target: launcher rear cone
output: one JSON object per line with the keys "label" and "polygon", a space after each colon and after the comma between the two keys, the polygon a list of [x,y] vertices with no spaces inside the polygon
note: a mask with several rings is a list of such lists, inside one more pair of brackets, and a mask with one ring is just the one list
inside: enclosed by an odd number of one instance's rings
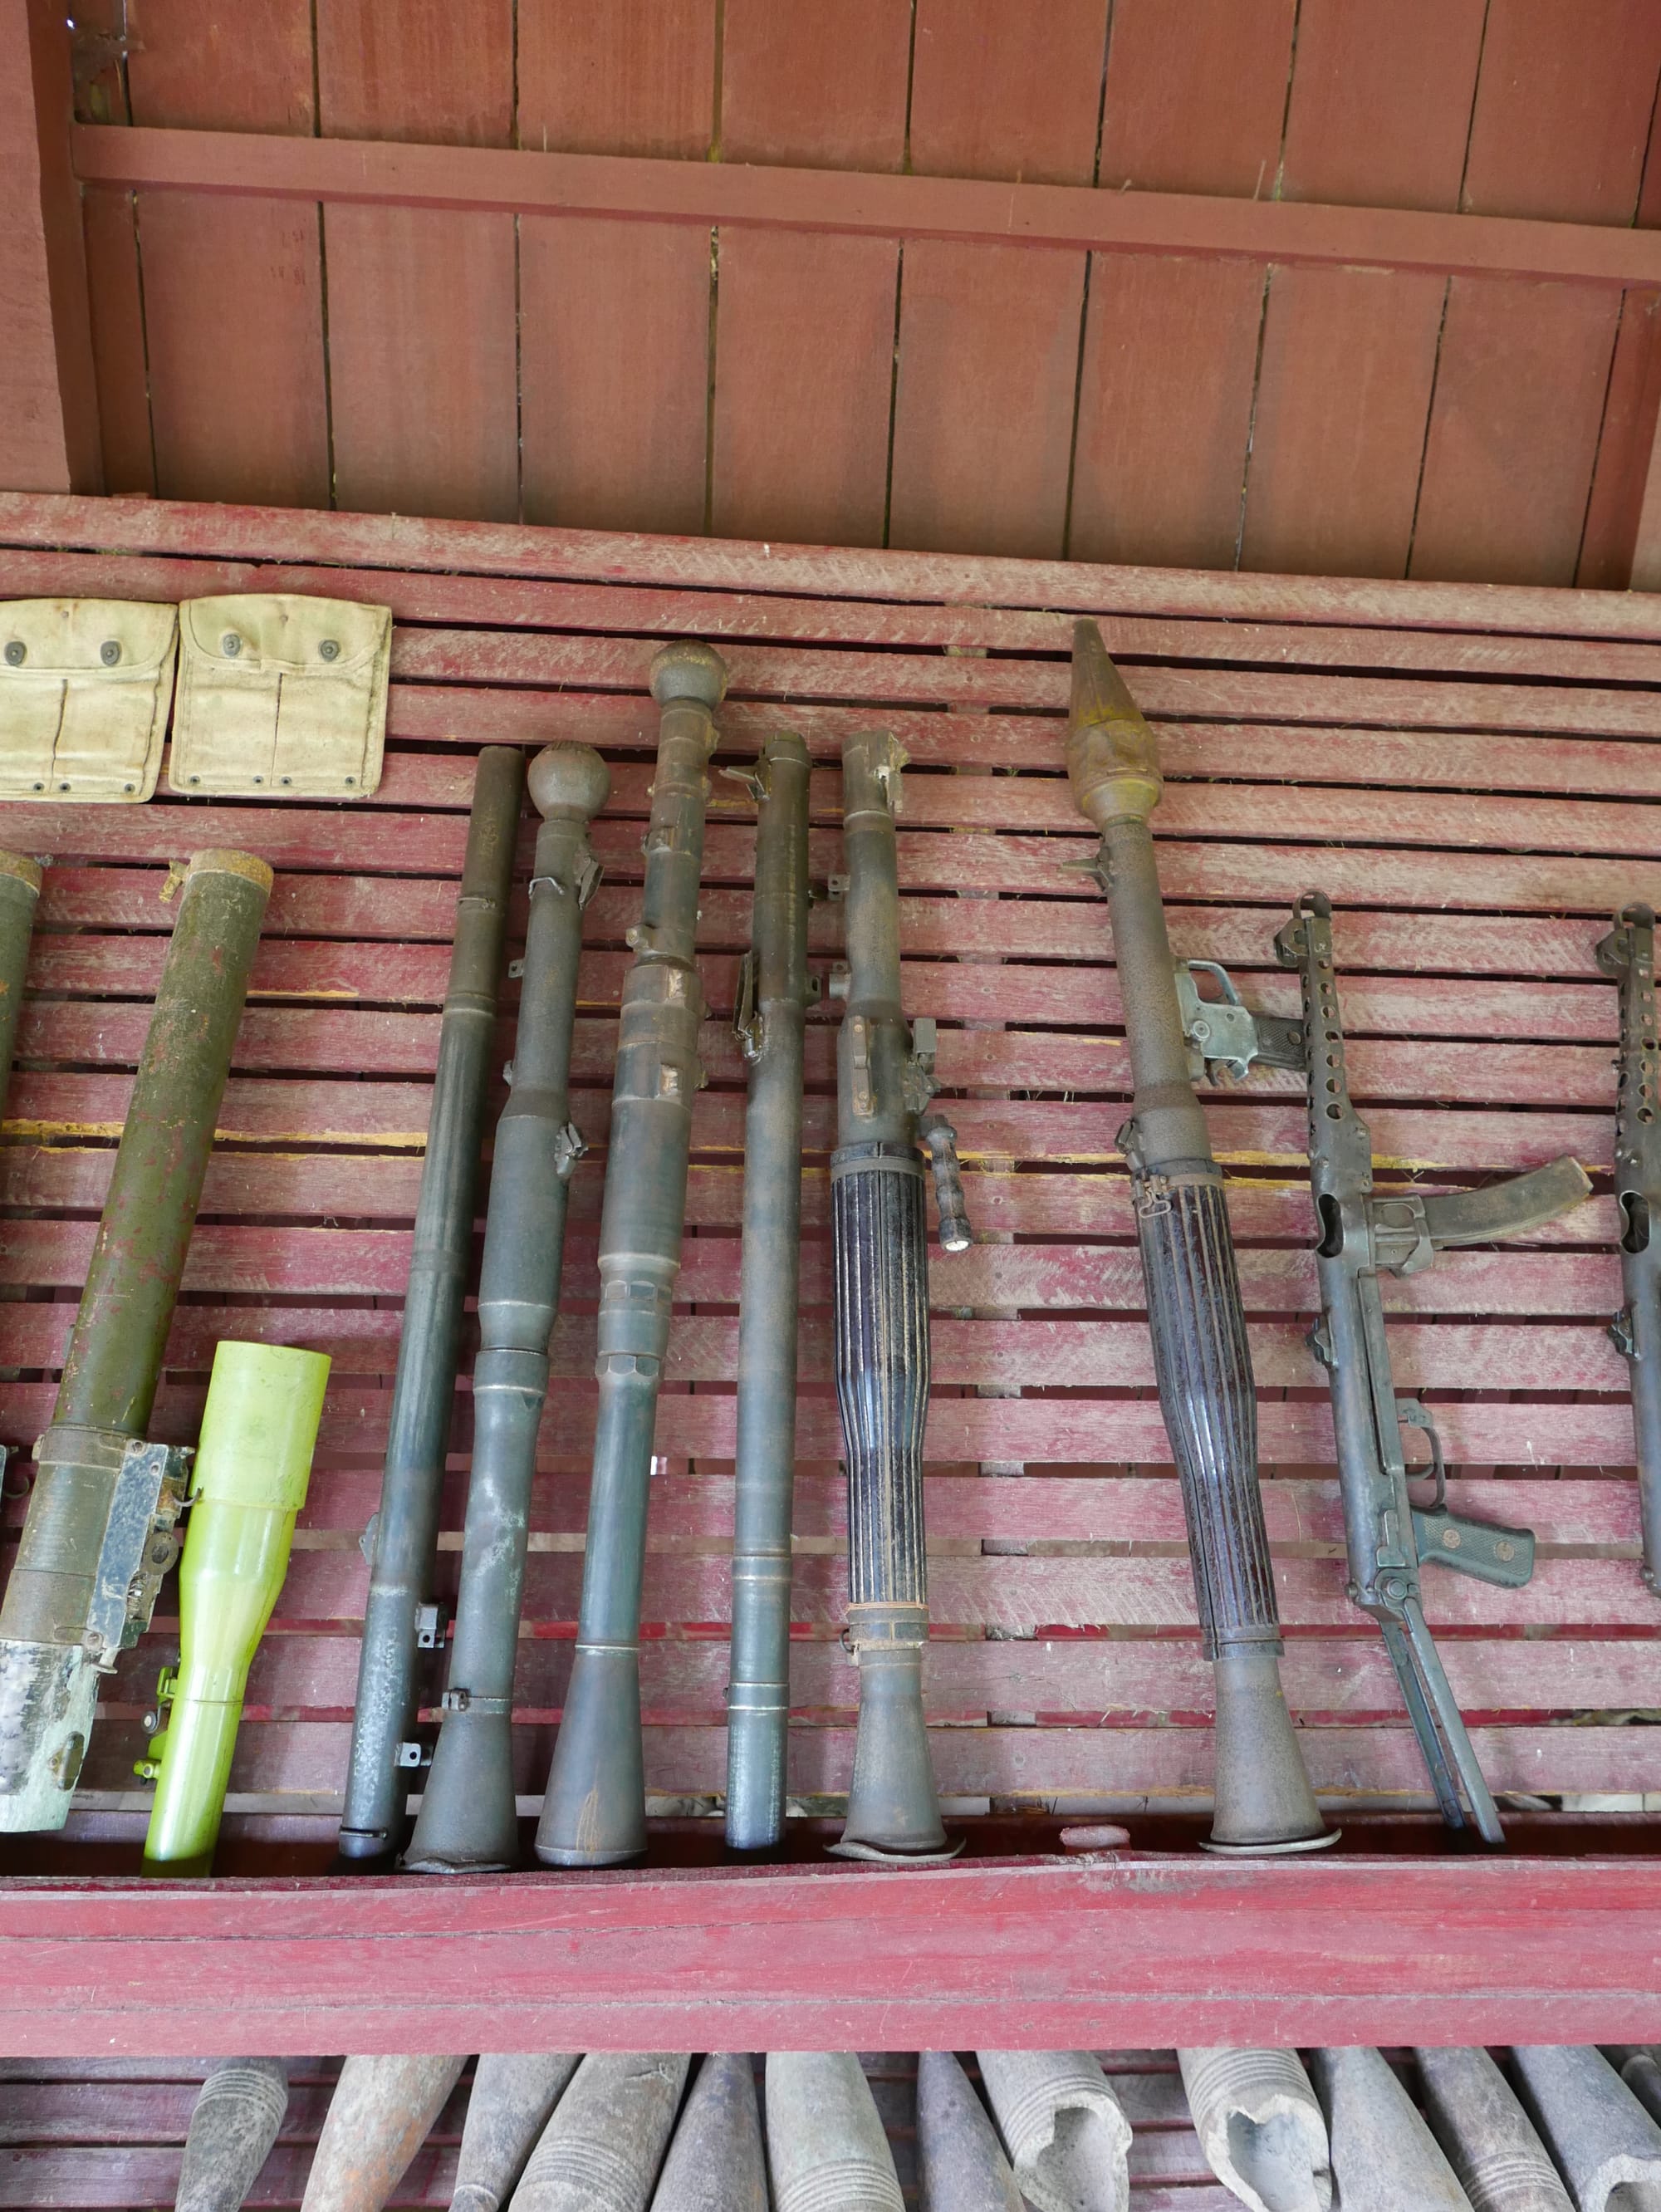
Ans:
{"label": "launcher rear cone", "polygon": [[918,2076],[918,2140],[920,2212],[1022,2212],[1021,2197],[991,2122],[954,2053],[925,2051],[919,2054]]}
{"label": "launcher rear cone", "polygon": [[461,2075],[466,2057],[422,2056],[349,2056],[346,2060],[323,2128],[303,2200],[302,2212],[382,2212]]}
{"label": "launcher rear cone", "polygon": [[288,2090],[286,2063],[270,2058],[233,2058],[219,2062],[207,2075],[191,2116],[175,2202],[175,2212],[240,2212],[276,2142],[286,2113]]}
{"label": "launcher rear cone", "polygon": [[1569,2187],[1579,2212],[1661,2212],[1661,2128],[1600,2051],[1591,2046],[1514,2047],[1512,2059],[1525,2104]]}
{"label": "launcher rear cone", "polygon": [[766,2166],[751,2055],[727,2053],[705,2057],[676,2130],[652,2203],[652,2212],[768,2212]]}
{"label": "launcher rear cone", "polygon": [[1415,2052],[1429,2124],[1476,2212],[1573,2212],[1572,2202],[1555,2166],[1503,2074],[1484,2048],[1426,2047]]}
{"label": "launcher rear cone", "polygon": [[1128,2160],[1131,2129],[1094,2057],[1088,2052],[981,2052],[977,2055],[987,2091],[1021,2192],[1037,2212],[1124,2212],[1129,2203]]}
{"label": "launcher rear cone", "polygon": [[767,2154],[775,2212],[903,2212],[903,2198],[882,2120],[857,2056],[847,2053],[772,2053],[767,2057],[766,2075]]}
{"label": "launcher rear cone", "polygon": [[646,2212],[686,2082],[690,2060],[684,2055],[657,2053],[591,2054],[585,2057],[547,2125],[512,2200],[512,2212]]}
{"label": "launcher rear cone", "polygon": [[1252,2212],[1330,2212],[1334,2196],[1326,2122],[1297,2054],[1290,2050],[1206,2048],[1178,2051],[1182,2078],[1203,2152],[1215,2173]]}
{"label": "launcher rear cone", "polygon": [[500,2212],[560,2098],[579,2063],[580,2054],[486,2054],[478,2058],[459,2151],[451,2212]]}
{"label": "launcher rear cone", "polygon": [[1425,2122],[1380,2051],[1370,2047],[1316,2050],[1312,2055],[1311,2070],[1326,2115],[1337,2199],[1343,2212],[1473,2212],[1469,2199]]}

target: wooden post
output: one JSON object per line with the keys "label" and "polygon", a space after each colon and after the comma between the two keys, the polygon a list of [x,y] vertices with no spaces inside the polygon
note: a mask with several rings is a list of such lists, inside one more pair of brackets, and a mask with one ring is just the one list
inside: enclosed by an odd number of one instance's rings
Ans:
{"label": "wooden post", "polygon": [[102,489],[102,467],[92,354],[80,191],[70,159],[70,134],[73,118],[70,32],[64,7],[49,0],[0,0],[0,321],[6,329],[7,404],[0,413],[0,485],[32,491],[96,491]]}

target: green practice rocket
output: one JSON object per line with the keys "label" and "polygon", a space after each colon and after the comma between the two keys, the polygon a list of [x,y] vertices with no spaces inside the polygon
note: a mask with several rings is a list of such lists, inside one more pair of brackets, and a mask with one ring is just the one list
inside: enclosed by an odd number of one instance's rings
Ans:
{"label": "green practice rocket", "polygon": [[298,1349],[222,1340],[217,1346],[194,1469],[188,1531],[179,1571],[181,1661],[163,1673],[159,1696],[164,1720],[137,1771],[158,1784],[143,1856],[146,1870],[178,1875],[208,1872],[217,1837],[250,1665],[285,1577],[296,1516],[304,1504],[330,1362],[326,1356]]}

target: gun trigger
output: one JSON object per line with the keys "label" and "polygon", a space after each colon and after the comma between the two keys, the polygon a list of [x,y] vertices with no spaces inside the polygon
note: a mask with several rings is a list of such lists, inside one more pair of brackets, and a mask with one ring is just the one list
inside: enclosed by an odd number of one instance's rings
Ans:
{"label": "gun trigger", "polygon": [[1440,1504],[1423,1511],[1415,1509],[1412,1516],[1421,1566],[1437,1563],[1499,1587],[1516,1589],[1526,1584],[1533,1573],[1536,1543],[1532,1531],[1469,1519]]}
{"label": "gun trigger", "polygon": [[1319,1364],[1331,1370],[1336,1364],[1325,1317],[1308,1330],[1306,1340],[1310,1350]]}
{"label": "gun trigger", "polygon": [[1608,1333],[1616,1350],[1624,1357],[1633,1360],[1637,1356],[1630,1310],[1624,1308],[1613,1316],[1609,1325]]}

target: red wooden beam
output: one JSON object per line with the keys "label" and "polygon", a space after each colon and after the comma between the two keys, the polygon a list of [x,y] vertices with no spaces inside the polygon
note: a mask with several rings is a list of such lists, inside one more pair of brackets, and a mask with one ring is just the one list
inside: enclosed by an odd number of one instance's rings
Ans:
{"label": "red wooden beam", "polygon": [[1221,255],[1261,261],[1507,275],[1619,286],[1661,283],[1661,232],[1422,211],[805,168],[209,131],[80,125],[74,131],[74,160],[82,181],[134,187],[535,215],[574,215],[1092,250]]}
{"label": "red wooden beam", "polygon": [[967,2048],[995,2031],[1011,2047],[1375,2042],[1643,2041],[1661,2036],[1661,1859],[1337,1857],[1257,1865],[1129,1853],[1077,1860],[984,1858],[947,1869],[889,1871],[821,1865],[424,1881],[403,1877],[184,1883],[14,1879],[0,1886],[0,1977],[8,1990],[9,2046],[18,2055],[640,2048]]}
{"label": "red wooden beam", "polygon": [[48,0],[0,0],[0,326],[4,329],[5,406],[0,412],[0,484],[27,491],[100,490],[102,477],[79,189],[70,161],[72,98],[69,34],[63,6]]}

